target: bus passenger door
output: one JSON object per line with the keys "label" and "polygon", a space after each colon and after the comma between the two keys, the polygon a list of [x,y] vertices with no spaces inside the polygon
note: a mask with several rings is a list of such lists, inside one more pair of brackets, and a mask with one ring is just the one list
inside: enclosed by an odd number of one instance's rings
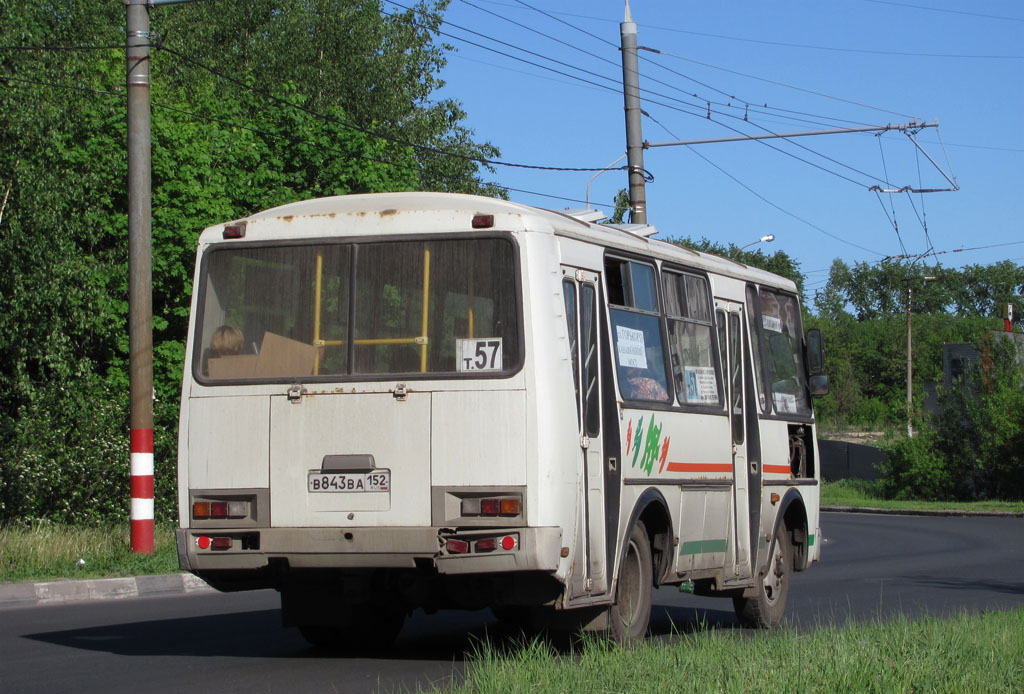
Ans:
{"label": "bus passenger door", "polygon": [[603,460],[600,362],[599,316],[598,298],[599,274],[563,266],[563,295],[570,346],[577,407],[578,434],[583,466],[580,505],[582,517],[577,521],[583,532],[578,534],[580,543],[570,582],[570,591],[573,597],[607,593],[608,587],[605,529],[605,498]]}
{"label": "bus passenger door", "polygon": [[[751,575],[751,554],[750,495],[752,472],[748,465],[747,419],[746,412],[747,407],[744,350],[744,317],[742,304],[720,300],[716,300],[716,321],[723,368],[725,372],[725,384],[732,441],[732,457],[734,477],[733,551],[727,561],[732,565],[727,568],[734,579]],[[752,459],[749,465],[758,465]]]}

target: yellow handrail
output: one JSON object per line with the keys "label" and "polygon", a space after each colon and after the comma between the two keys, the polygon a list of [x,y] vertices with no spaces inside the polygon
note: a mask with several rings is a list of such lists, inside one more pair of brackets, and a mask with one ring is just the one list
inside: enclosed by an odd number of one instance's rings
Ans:
{"label": "yellow handrail", "polygon": [[[427,371],[430,283],[430,250],[424,250],[423,298],[422,305],[421,334],[415,337],[405,338],[371,338],[354,340],[354,345],[397,345],[408,344],[419,345],[421,349],[420,360],[420,370],[422,374]],[[314,309],[314,334],[313,345],[318,347],[347,345],[347,340],[325,340],[320,338],[321,328],[321,314],[323,259],[322,254],[318,253],[316,263]],[[314,363],[314,375],[318,375],[321,354],[318,349]],[[472,313],[470,313],[470,325],[472,326]]]}
{"label": "yellow handrail", "polygon": [[[382,345],[405,344],[411,344],[426,345],[428,340],[424,337],[414,337],[410,338],[369,338],[355,339],[354,345]],[[348,343],[346,340],[319,340],[313,343],[316,346],[342,346]]]}
{"label": "yellow handrail", "polygon": [[471,257],[469,266],[468,289],[468,338],[475,338],[474,327],[474,304],[475,300],[474,293],[474,264]]}
{"label": "yellow handrail", "polygon": [[[314,345],[320,344],[321,310],[322,270],[323,260],[322,253],[318,252],[316,262],[315,287],[314,326]],[[319,370],[320,350],[318,349],[315,356],[313,374],[318,375]]]}
{"label": "yellow handrail", "polygon": [[423,339],[421,346],[421,360],[420,367],[421,373],[426,373],[427,369],[427,352],[428,346],[426,341],[428,330],[429,292],[430,266],[430,251],[425,249],[424,254],[423,289],[421,331],[421,336]]}

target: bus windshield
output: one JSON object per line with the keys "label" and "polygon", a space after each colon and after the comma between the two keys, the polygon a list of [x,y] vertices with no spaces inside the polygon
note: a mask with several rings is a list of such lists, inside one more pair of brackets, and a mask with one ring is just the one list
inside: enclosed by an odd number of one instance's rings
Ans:
{"label": "bus windshield", "polygon": [[802,356],[802,338],[799,308],[795,297],[761,288],[760,292],[761,336],[764,354],[765,383],[775,413],[779,415],[794,414],[810,417],[811,409]]}
{"label": "bus windshield", "polygon": [[196,326],[194,368],[198,380],[290,380],[309,377],[334,378],[383,375],[506,373],[516,370],[521,360],[513,243],[505,238],[477,238],[466,240],[413,240],[365,243],[344,242],[296,245],[250,246],[226,245],[209,251],[200,282],[200,317]]}

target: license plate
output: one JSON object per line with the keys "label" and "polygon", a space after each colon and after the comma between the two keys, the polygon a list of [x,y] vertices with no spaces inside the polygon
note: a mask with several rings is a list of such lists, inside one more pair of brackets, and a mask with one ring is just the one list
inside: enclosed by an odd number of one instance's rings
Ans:
{"label": "license plate", "polygon": [[390,470],[381,469],[370,472],[334,473],[326,473],[315,471],[311,471],[308,476],[308,492],[390,492]]}

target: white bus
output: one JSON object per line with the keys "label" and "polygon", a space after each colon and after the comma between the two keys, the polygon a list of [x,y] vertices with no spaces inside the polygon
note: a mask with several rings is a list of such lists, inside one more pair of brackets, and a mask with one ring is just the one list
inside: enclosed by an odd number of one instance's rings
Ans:
{"label": "white bus", "polygon": [[820,334],[803,335],[796,287],[791,281],[738,263],[653,240],[651,226],[593,224],[595,212],[554,212],[484,197],[430,193],[339,196],[294,203],[206,229],[199,240],[180,417],[178,554],[180,565],[224,591],[275,587],[281,594],[284,621],[316,644],[376,644],[393,640],[411,609],[490,608],[502,619],[603,630],[620,640],[645,634],[654,587],[691,582],[697,594],[731,597],[741,623],[769,627],[782,620],[791,571],[801,571],[819,558],[819,471],[811,395],[827,391]]}

